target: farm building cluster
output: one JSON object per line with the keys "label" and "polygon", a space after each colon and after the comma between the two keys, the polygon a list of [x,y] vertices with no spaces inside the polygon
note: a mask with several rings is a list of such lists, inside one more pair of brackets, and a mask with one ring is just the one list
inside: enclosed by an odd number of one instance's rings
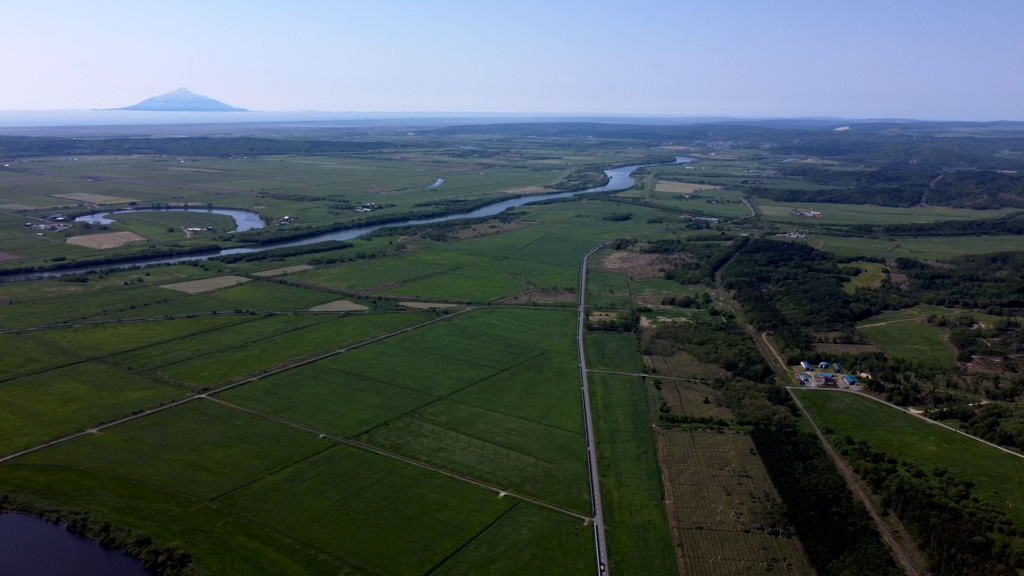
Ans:
{"label": "farm building cluster", "polygon": [[794,209],[790,214],[794,216],[805,217],[822,217],[822,213],[818,211],[807,209]]}
{"label": "farm building cluster", "polygon": [[841,365],[835,362],[830,363],[826,361],[820,362],[816,366],[806,361],[803,361],[799,364],[805,373],[797,373],[797,378],[803,386],[807,386],[851,388],[859,385],[857,378],[851,375],[845,374]]}

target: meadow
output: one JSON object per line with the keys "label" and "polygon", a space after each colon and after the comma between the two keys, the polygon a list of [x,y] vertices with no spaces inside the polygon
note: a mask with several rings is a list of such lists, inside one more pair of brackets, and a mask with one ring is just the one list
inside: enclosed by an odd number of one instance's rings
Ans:
{"label": "meadow", "polygon": [[979,254],[1008,251],[1018,251],[1021,247],[1021,238],[1017,236],[936,237],[920,238],[896,238],[886,239],[833,236],[816,233],[812,230],[806,230],[808,234],[807,238],[801,241],[841,256],[877,256],[884,252],[889,259],[904,257],[928,260],[943,260],[969,254]]}
{"label": "meadow", "polygon": [[869,288],[878,288],[885,277],[883,270],[883,265],[879,263],[863,262],[856,262],[852,264],[862,271],[843,286],[846,293],[852,293],[858,288],[862,287]]}
{"label": "meadow", "polygon": [[183,361],[160,369],[159,374],[175,381],[201,387],[210,386],[270,368],[287,361],[353,344],[376,335],[399,330],[427,320],[429,315],[422,313],[396,313],[392,314],[357,315],[337,318],[328,318],[322,322],[254,343]]}
{"label": "meadow", "polygon": [[610,573],[661,575],[678,574],[671,532],[666,512],[654,437],[649,421],[643,380],[637,378],[592,373],[589,377],[598,466],[601,482],[602,499],[605,515]]}
{"label": "meadow", "polygon": [[[911,208],[899,208],[860,204],[794,203],[757,199],[756,203],[765,217],[776,222],[792,224],[807,222],[814,224],[853,224],[858,223],[887,224],[927,222],[942,220],[975,219],[994,218],[1007,214],[1007,210],[970,210],[932,206]],[[815,210],[821,212],[822,216],[811,218],[792,215],[792,210]]]}
{"label": "meadow", "polygon": [[[872,342],[880,347],[888,355],[915,362],[930,368],[956,368],[956,352],[946,339],[947,332],[941,328],[913,319],[906,320],[890,320],[886,323],[873,323],[871,319],[865,322],[875,324],[862,326],[857,329]],[[886,317],[880,315],[879,319]]]}
{"label": "meadow", "polygon": [[97,362],[85,362],[2,383],[0,399],[0,456],[54,439],[185,396],[185,391]]}
{"label": "meadow", "polygon": [[630,333],[621,334],[615,333],[586,332],[583,337],[588,369],[635,373],[641,372],[643,366],[636,336]]}
{"label": "meadow", "polygon": [[835,391],[797,390],[796,394],[818,426],[832,428],[840,439],[848,435],[856,441],[866,440],[872,448],[884,451],[917,464],[927,471],[943,467],[962,477],[971,478],[976,485],[974,494],[982,500],[996,506],[1018,521],[1024,520],[1024,509],[1019,504],[1024,501],[1024,459],[874,400],[857,394]]}
{"label": "meadow", "polygon": [[630,306],[631,302],[630,284],[623,274],[593,270],[587,270],[587,305],[599,308],[626,308]]}
{"label": "meadow", "polygon": [[590,510],[578,391],[578,374],[571,345],[575,318],[570,312],[496,309],[474,311],[223,393],[224,399],[331,433],[357,439],[403,455],[582,512]]}
{"label": "meadow", "polygon": [[[579,519],[385,456],[344,445],[310,431],[310,427],[363,442],[583,514],[590,508],[573,337],[576,316],[568,311],[497,309],[459,315],[222,393],[222,399],[258,410],[254,413],[203,398],[32,454],[0,467],[0,491],[13,491],[93,510],[166,541],[180,541],[203,567],[224,574],[285,573],[420,574],[436,570],[446,574],[476,574],[486,560],[520,545],[527,549],[505,559],[495,573],[517,574],[553,565],[568,575],[594,572],[592,530]],[[139,382],[181,398],[188,391],[147,380],[135,372],[161,374],[170,367],[213,364],[249,371],[269,362],[320,347],[327,337],[335,345],[436,317],[432,312],[348,316],[240,316],[230,323],[185,337],[154,342],[124,351],[115,337],[100,350],[113,365],[79,365],[96,381],[80,393],[110,411],[139,409],[164,400]],[[105,414],[64,401],[76,417],[49,426],[60,431],[88,425]],[[68,375],[39,390],[39,394],[67,393]],[[118,403],[110,402],[95,386],[117,381]],[[37,439],[21,426],[18,437],[0,436],[6,442],[29,442]],[[229,320],[222,318],[170,321],[183,324]],[[249,355],[226,362],[236,349]],[[26,378],[26,389],[39,387]]]}

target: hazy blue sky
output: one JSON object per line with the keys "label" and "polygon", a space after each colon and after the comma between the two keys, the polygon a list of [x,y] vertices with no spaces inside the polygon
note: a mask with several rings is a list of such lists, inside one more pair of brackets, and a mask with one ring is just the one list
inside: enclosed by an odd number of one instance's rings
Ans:
{"label": "hazy blue sky", "polygon": [[631,0],[405,1],[141,1],[35,0],[5,3],[0,15],[0,109],[102,108],[123,106],[181,87],[243,107],[260,110],[525,112],[671,115],[905,117],[932,119],[1024,119],[1024,3],[1019,0],[757,0]]}

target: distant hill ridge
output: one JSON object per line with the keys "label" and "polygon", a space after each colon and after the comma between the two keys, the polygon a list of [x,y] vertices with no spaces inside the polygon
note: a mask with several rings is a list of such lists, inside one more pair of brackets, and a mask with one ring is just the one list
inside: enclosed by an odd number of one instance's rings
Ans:
{"label": "distant hill ridge", "polygon": [[150,98],[132,106],[115,109],[117,110],[158,111],[213,112],[238,111],[246,111],[245,109],[234,107],[214,99],[194,93],[184,88],[179,89],[168,93]]}

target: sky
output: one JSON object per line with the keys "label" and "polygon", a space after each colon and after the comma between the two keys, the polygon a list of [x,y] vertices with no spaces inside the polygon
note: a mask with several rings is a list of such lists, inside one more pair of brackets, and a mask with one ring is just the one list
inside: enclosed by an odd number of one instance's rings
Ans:
{"label": "sky", "polygon": [[37,0],[5,3],[0,20],[0,110],[119,108],[182,87],[240,107],[264,111],[413,112],[764,117],[908,118],[931,120],[1024,120],[1024,3],[1017,0],[773,0],[702,0],[518,0],[511,2],[456,0],[378,1],[178,0],[174,2]]}

